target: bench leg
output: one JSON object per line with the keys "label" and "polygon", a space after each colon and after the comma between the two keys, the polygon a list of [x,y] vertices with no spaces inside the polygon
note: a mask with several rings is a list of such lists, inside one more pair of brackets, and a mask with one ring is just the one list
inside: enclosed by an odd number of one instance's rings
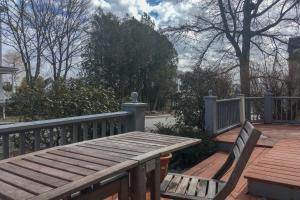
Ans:
{"label": "bench leg", "polygon": [[155,161],[155,169],[150,172],[150,177],[151,179],[150,183],[151,183],[150,189],[151,195],[151,200],[159,200],[160,198],[160,158],[156,158]]}
{"label": "bench leg", "polygon": [[132,186],[132,196],[131,200],[146,200],[146,168],[145,164],[141,164],[134,168],[131,174]]}

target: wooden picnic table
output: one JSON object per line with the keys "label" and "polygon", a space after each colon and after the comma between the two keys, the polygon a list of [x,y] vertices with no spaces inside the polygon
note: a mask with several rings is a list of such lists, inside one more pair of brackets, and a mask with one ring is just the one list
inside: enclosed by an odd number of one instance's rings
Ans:
{"label": "wooden picnic table", "polygon": [[151,186],[151,199],[159,199],[160,181],[160,156],[166,153],[172,152],[197,144],[201,140],[188,138],[150,133],[138,132],[127,133],[101,138],[43,150],[11,158],[0,161],[0,199],[40,199],[44,200],[49,199],[57,199],[68,198],[73,194],[86,189],[99,182],[112,177],[123,172],[130,172],[131,180],[132,195],[131,199],[136,200],[142,200],[146,199],[146,175],[149,174]]}

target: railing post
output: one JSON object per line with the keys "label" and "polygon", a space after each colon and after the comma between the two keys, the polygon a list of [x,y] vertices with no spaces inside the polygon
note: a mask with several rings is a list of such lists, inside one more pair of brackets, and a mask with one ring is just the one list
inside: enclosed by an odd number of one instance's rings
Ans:
{"label": "railing post", "polygon": [[245,96],[242,94],[237,95],[239,96],[240,100],[239,108],[240,114],[240,124],[243,125],[246,119],[245,110]]}
{"label": "railing post", "polygon": [[217,98],[216,96],[212,96],[212,92],[210,89],[209,94],[209,96],[205,96],[204,98],[205,104],[205,131],[210,134],[215,134],[217,131],[217,115],[216,102]]}
{"label": "railing post", "polygon": [[272,123],[273,119],[273,100],[272,93],[269,91],[265,94],[264,99],[264,123],[269,124],[267,123]]}
{"label": "railing post", "polygon": [[138,100],[138,93],[136,92],[134,92],[131,94],[132,102],[128,103],[123,103],[122,105],[122,109],[123,111],[132,112],[133,114],[128,120],[128,126],[127,130],[130,131],[144,131],[145,129],[145,113],[147,105],[146,103],[139,103]]}

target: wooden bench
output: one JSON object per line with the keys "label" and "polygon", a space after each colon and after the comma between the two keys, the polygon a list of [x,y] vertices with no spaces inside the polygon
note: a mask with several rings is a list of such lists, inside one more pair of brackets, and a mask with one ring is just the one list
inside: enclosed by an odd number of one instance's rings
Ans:
{"label": "wooden bench", "polygon": [[[223,166],[216,172],[212,179],[206,179],[198,177],[192,176],[187,176],[179,174],[168,174],[164,180],[161,185],[161,196],[164,197],[174,199],[209,199],[222,200],[226,198],[232,191],[236,185],[240,177],[261,134],[260,132],[253,127],[251,123],[246,121],[243,126],[235,142],[231,152]],[[226,183],[220,180],[227,171],[234,163],[236,160],[236,164],[232,173],[229,179]]]}

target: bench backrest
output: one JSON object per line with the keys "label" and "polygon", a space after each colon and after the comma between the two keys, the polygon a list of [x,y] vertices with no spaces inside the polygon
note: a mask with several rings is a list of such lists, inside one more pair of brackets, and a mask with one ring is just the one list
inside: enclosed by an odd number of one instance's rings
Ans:
{"label": "bench backrest", "polygon": [[218,193],[214,199],[223,199],[229,195],[235,187],[243,171],[244,170],[249,159],[261,134],[261,132],[255,129],[253,125],[250,122],[246,121],[242,127],[240,132],[226,161],[220,169],[213,178],[220,180],[231,166],[232,166],[235,161],[236,163],[231,175],[222,190]]}

